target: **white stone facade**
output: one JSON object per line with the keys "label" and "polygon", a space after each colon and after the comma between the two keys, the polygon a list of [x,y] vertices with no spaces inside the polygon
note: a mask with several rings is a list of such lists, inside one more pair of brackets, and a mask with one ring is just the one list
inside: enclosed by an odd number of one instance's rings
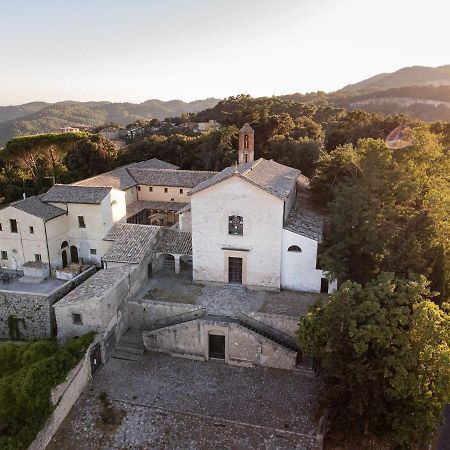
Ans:
{"label": "white stone facade", "polygon": [[[232,177],[224,181],[199,192],[192,196],[191,202],[192,218],[193,276],[194,280],[228,283],[228,262],[230,257],[242,258],[242,285],[279,289],[281,282],[281,244],[283,220],[283,201],[238,177]],[[228,225],[229,218],[232,214],[243,217],[243,236],[229,235]]]}

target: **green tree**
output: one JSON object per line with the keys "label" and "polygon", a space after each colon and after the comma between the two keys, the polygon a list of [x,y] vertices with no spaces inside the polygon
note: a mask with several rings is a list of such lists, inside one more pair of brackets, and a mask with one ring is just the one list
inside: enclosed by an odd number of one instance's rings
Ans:
{"label": "green tree", "polygon": [[420,129],[410,133],[411,146],[395,150],[387,148],[381,140],[361,140],[355,149],[349,145],[340,148],[328,155],[322,155],[318,162],[318,169],[313,180],[313,188],[328,195],[331,199],[325,251],[321,258],[324,267],[342,280],[348,279],[364,283],[386,270],[404,276],[411,272],[425,275],[432,283],[432,289],[439,291],[441,300],[447,297],[449,290],[450,225],[447,218],[450,213],[450,158],[437,141],[435,136],[425,129]]}
{"label": "green tree", "polygon": [[111,169],[117,156],[118,150],[116,146],[110,141],[104,138],[100,135],[96,135],[89,138],[84,138],[78,141],[67,153],[64,158],[63,162],[74,179],[80,179],[89,177],[106,171]]}
{"label": "green tree", "polygon": [[429,290],[427,281],[423,276],[406,279],[395,278],[392,273],[384,273],[364,286],[353,282],[346,282],[330,297],[329,301],[316,303],[300,321],[299,332],[300,341],[305,353],[317,359],[323,369],[325,385],[322,395],[323,404],[338,410],[336,426],[352,431],[369,432],[390,438],[403,448],[416,447],[428,443],[440,423],[443,406],[450,400],[450,313],[449,304],[438,305],[432,301],[433,295]]}

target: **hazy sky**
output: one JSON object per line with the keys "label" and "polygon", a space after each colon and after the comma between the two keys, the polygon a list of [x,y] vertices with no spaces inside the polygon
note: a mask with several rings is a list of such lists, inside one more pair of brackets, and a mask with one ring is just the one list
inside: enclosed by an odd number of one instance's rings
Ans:
{"label": "hazy sky", "polygon": [[0,0],[0,105],[24,103],[29,101],[98,100],[141,102],[151,98],[192,100],[209,97],[223,97],[244,93],[256,96],[322,90],[331,91],[381,72],[394,71],[404,66],[417,65],[437,66],[450,63],[450,1],[444,0],[111,0]]}

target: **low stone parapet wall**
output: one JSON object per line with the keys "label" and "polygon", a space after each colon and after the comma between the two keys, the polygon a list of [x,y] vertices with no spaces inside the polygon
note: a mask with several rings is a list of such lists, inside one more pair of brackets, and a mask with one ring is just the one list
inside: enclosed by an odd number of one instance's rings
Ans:
{"label": "low stone parapet wall", "polygon": [[184,318],[184,321],[191,320],[204,316],[207,310],[202,306],[178,303],[156,301],[148,299],[142,299],[140,300],[132,300],[128,302],[128,319],[129,327],[137,329],[150,330],[154,329],[155,327],[160,328],[173,324],[176,317]]}
{"label": "low stone parapet wall", "polygon": [[27,450],[44,450],[52,438],[91,378],[91,373],[90,354],[94,343],[89,346],[83,359],[68,374],[65,381],[53,389],[51,395],[51,401],[55,408],[46,423],[44,427],[37,435],[35,439]]}
{"label": "low stone parapet wall", "polygon": [[272,314],[257,312],[245,312],[246,315],[275,329],[281,331],[281,332],[290,336],[295,339],[297,339],[297,335],[299,320],[299,318],[294,317],[285,315],[277,314]]}

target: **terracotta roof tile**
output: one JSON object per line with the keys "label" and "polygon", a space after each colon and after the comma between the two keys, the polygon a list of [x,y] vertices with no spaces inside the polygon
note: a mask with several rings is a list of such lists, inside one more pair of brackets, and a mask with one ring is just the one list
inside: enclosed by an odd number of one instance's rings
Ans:
{"label": "terracotta roof tile", "polygon": [[111,230],[103,240],[114,242],[110,248],[105,254],[102,259],[106,261],[133,264],[137,264],[142,260],[145,255],[151,248],[159,230],[159,227],[144,225],[121,223],[117,223]]}
{"label": "terracotta roof tile", "polygon": [[43,202],[66,203],[95,204],[99,204],[108,194],[111,191],[111,187],[97,187],[85,186],[63,185],[57,184],[52,187],[43,195],[42,200]]}
{"label": "terracotta roof tile", "polygon": [[217,172],[183,170],[159,169],[161,170],[146,169],[136,169],[132,167],[128,169],[128,170],[137,183],[142,185],[161,186],[186,187],[191,188],[204,181],[214,176]]}
{"label": "terracotta roof tile", "polygon": [[262,158],[253,162],[229,167],[205,181],[199,184],[188,193],[188,196],[207,188],[233,176],[238,176],[283,200],[286,200],[290,192],[293,188],[300,173],[299,170],[277,163],[271,160],[269,161]]}
{"label": "terracotta roof tile", "polygon": [[49,220],[62,215],[66,213],[66,211],[56,206],[45,203],[42,200],[42,195],[27,198],[10,204],[9,206],[13,207],[36,217],[40,218],[45,221]]}
{"label": "terracotta roof tile", "polygon": [[161,227],[160,231],[157,238],[157,243],[155,247],[155,253],[164,253],[186,255],[192,255],[192,234],[188,232],[181,232],[175,229]]}

